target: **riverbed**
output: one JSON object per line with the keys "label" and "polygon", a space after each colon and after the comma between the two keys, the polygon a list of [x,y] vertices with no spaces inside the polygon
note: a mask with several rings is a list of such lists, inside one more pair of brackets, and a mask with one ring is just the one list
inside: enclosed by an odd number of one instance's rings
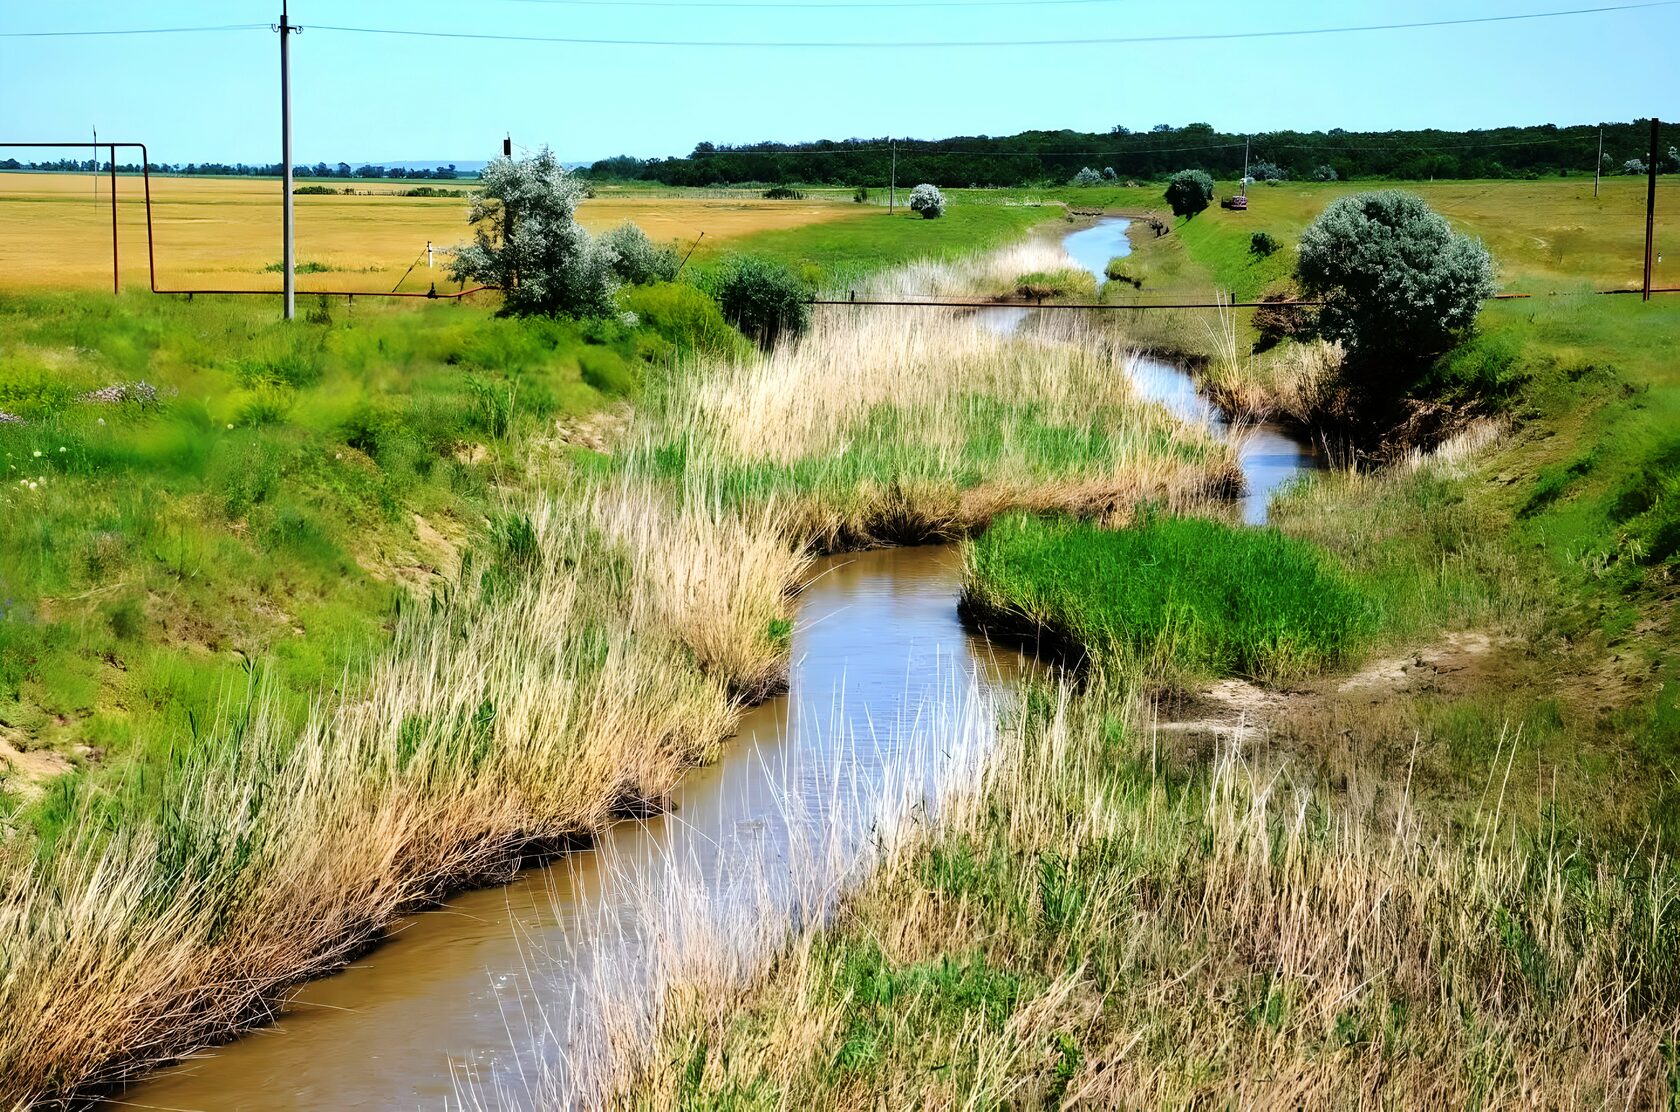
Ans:
{"label": "riverbed", "polygon": [[[819,562],[800,596],[793,636],[789,692],[748,712],[718,761],[688,774],[665,813],[614,825],[593,846],[521,874],[505,887],[469,892],[398,924],[388,940],[346,970],[303,986],[277,1023],[131,1087],[115,1107],[277,1112],[281,1110],[437,1107],[491,1094],[508,1104],[532,1104],[572,1063],[600,1053],[602,987],[645,998],[654,986],[649,970],[676,906],[734,910],[727,930],[750,933],[753,923],[819,914],[887,825],[937,808],[941,789],[982,761],[998,708],[1031,661],[964,628],[956,615],[962,568],[956,546],[929,546],[835,556]],[[1240,506],[1244,521],[1262,523],[1273,491],[1315,463],[1311,450],[1274,426],[1231,429],[1180,367],[1143,357],[1130,368],[1136,389],[1181,416],[1236,438],[1247,489]],[[1101,281],[1109,259],[1130,252],[1126,220],[1111,217],[1066,236],[1063,246]],[[985,325],[1005,332],[1031,328],[1029,309],[982,310]]]}

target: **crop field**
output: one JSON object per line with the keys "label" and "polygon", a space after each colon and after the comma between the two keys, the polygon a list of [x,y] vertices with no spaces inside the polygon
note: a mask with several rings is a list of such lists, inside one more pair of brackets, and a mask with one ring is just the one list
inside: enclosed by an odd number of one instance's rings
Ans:
{"label": "crop field", "polygon": [[[465,197],[402,197],[403,183],[299,179],[298,185],[320,184],[366,191],[367,195],[296,196],[298,289],[390,291],[430,241],[439,249],[467,240]],[[273,268],[280,259],[280,186],[277,180],[248,178],[185,178],[154,176],[152,186],[159,284],[166,288],[262,289],[280,285]],[[83,174],[0,173],[0,289],[105,289],[111,280],[109,178]],[[856,217],[870,210],[831,198],[787,202],[740,195],[711,196],[694,192],[610,190],[582,205],[579,220],[592,231],[604,231],[626,220],[634,221],[656,242],[692,242],[704,231],[707,251],[749,234],[787,230]],[[120,259],[124,283],[144,287],[147,281],[144,194],[138,177],[118,176]],[[401,288],[418,292],[444,277],[441,257],[429,274],[423,260]],[[466,193],[472,182],[416,183]]]}

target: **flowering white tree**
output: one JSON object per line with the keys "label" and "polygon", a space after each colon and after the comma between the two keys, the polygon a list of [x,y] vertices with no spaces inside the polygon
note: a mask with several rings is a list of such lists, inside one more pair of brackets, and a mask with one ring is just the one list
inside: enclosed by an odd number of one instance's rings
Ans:
{"label": "flowering white tree", "polygon": [[452,280],[477,282],[502,288],[508,310],[523,314],[606,316],[613,311],[612,299],[617,285],[613,272],[614,252],[590,236],[575,219],[576,204],[587,194],[587,186],[564,170],[547,148],[527,159],[500,158],[488,164],[482,174],[480,187],[471,197],[468,222],[474,227],[474,242],[453,249],[448,269]]}
{"label": "flowering white tree", "polygon": [[925,182],[915,187],[911,192],[909,204],[912,211],[918,212],[926,219],[938,218],[945,213],[946,202],[941,191],[934,185]]}
{"label": "flowering white tree", "polygon": [[1071,184],[1082,187],[1088,187],[1100,185],[1103,181],[1103,175],[1098,171],[1089,167],[1083,167],[1072,178]]}

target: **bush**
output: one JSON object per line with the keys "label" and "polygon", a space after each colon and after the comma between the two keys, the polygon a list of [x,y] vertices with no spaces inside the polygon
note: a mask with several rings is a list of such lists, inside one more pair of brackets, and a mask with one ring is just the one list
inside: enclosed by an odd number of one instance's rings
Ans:
{"label": "bush", "polygon": [[802,200],[806,196],[803,192],[787,186],[776,186],[764,191],[763,198],[777,200]]}
{"label": "bush", "polygon": [[1251,234],[1250,243],[1250,253],[1263,258],[1270,256],[1280,249],[1281,245],[1272,235],[1264,231],[1257,231]]}
{"label": "bush", "polygon": [[337,195],[339,191],[329,186],[313,184],[295,187],[293,191],[293,196]]}
{"label": "bush", "polygon": [[449,279],[460,282],[472,281],[502,289],[507,311],[518,314],[600,316],[612,311],[612,298],[617,284],[612,269],[613,255],[576,222],[575,209],[588,187],[563,169],[547,148],[529,159],[499,158],[486,165],[469,207],[469,223],[474,226],[474,243],[455,248],[449,263]]}
{"label": "bush", "polygon": [[1249,176],[1252,181],[1273,183],[1287,180],[1287,172],[1275,163],[1267,160],[1256,160],[1249,166]]}
{"label": "bush", "polygon": [[863,186],[859,186],[854,190],[853,197],[853,201],[860,204],[865,203],[869,200],[869,190]]}
{"label": "bush", "polygon": [[628,288],[620,294],[620,304],[636,315],[643,327],[650,329],[665,340],[681,349],[723,355],[738,355],[746,349],[746,343],[724,318],[716,302],[694,286],[674,283],[658,284]]}
{"label": "bush", "polygon": [[612,254],[612,270],[619,280],[628,285],[644,285],[660,282],[669,282],[675,278],[681,261],[673,248],[654,245],[642,230],[632,222],[627,221],[601,237],[601,245]]}
{"label": "bush", "polygon": [[1199,170],[1183,170],[1174,174],[1169,181],[1165,197],[1175,215],[1190,218],[1207,208],[1214,196],[1214,182],[1206,172]]}
{"label": "bush", "polygon": [[784,334],[800,334],[808,326],[810,290],[804,281],[784,264],[758,256],[735,256],[724,263],[712,278],[711,285],[724,319],[765,348],[773,346]]}
{"label": "bush", "polygon": [[1335,168],[1326,163],[1315,168],[1311,176],[1313,181],[1322,182],[1333,182],[1338,180],[1339,176]]}
{"label": "bush", "polygon": [[1325,301],[1319,320],[1324,336],[1344,342],[1354,363],[1411,373],[1451,346],[1472,327],[1483,300],[1494,291],[1493,262],[1482,242],[1456,232],[1418,196],[1397,191],[1382,191],[1339,198],[1301,235],[1296,274],[1303,293]]}
{"label": "bush", "polygon": [[1096,170],[1089,167],[1084,167],[1079,170],[1071,180],[1070,184],[1080,187],[1091,187],[1103,184],[1103,175]]}
{"label": "bush", "polygon": [[1647,174],[1648,166],[1644,160],[1636,158],[1625,161],[1620,172],[1626,175],[1633,175],[1642,176]]}
{"label": "bush", "polygon": [[932,184],[925,183],[917,186],[911,192],[909,206],[912,211],[918,212],[926,219],[938,218],[944,214],[946,206],[945,200],[940,190]]}
{"label": "bush", "polygon": [[1114,182],[1118,180],[1118,175],[1116,170],[1112,166],[1103,168],[1102,175],[1105,181],[1110,182]]}

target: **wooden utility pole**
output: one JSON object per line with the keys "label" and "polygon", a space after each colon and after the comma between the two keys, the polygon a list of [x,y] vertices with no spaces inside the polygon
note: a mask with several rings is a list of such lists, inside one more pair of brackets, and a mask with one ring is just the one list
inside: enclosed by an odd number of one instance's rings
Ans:
{"label": "wooden utility pole", "polygon": [[287,0],[282,0],[282,15],[277,29],[280,35],[282,142],[283,223],[283,318],[289,321],[295,319],[295,265],[293,199],[293,168],[291,111],[289,81],[289,38],[302,29],[290,25]]}
{"label": "wooden utility pole", "polygon": [[1653,273],[1654,216],[1659,158],[1660,123],[1654,114],[1650,122],[1651,136],[1649,158],[1647,168],[1648,181],[1645,246],[1642,299],[1648,302],[1651,296]]}
{"label": "wooden utility pole", "polygon": [[1598,158],[1595,164],[1595,179],[1594,194],[1596,200],[1599,196],[1600,182],[1603,162],[1603,129],[1601,125],[1599,132]]}
{"label": "wooden utility pole", "polygon": [[889,143],[891,150],[891,173],[889,191],[889,216],[895,212],[896,202],[896,141],[890,139]]}

